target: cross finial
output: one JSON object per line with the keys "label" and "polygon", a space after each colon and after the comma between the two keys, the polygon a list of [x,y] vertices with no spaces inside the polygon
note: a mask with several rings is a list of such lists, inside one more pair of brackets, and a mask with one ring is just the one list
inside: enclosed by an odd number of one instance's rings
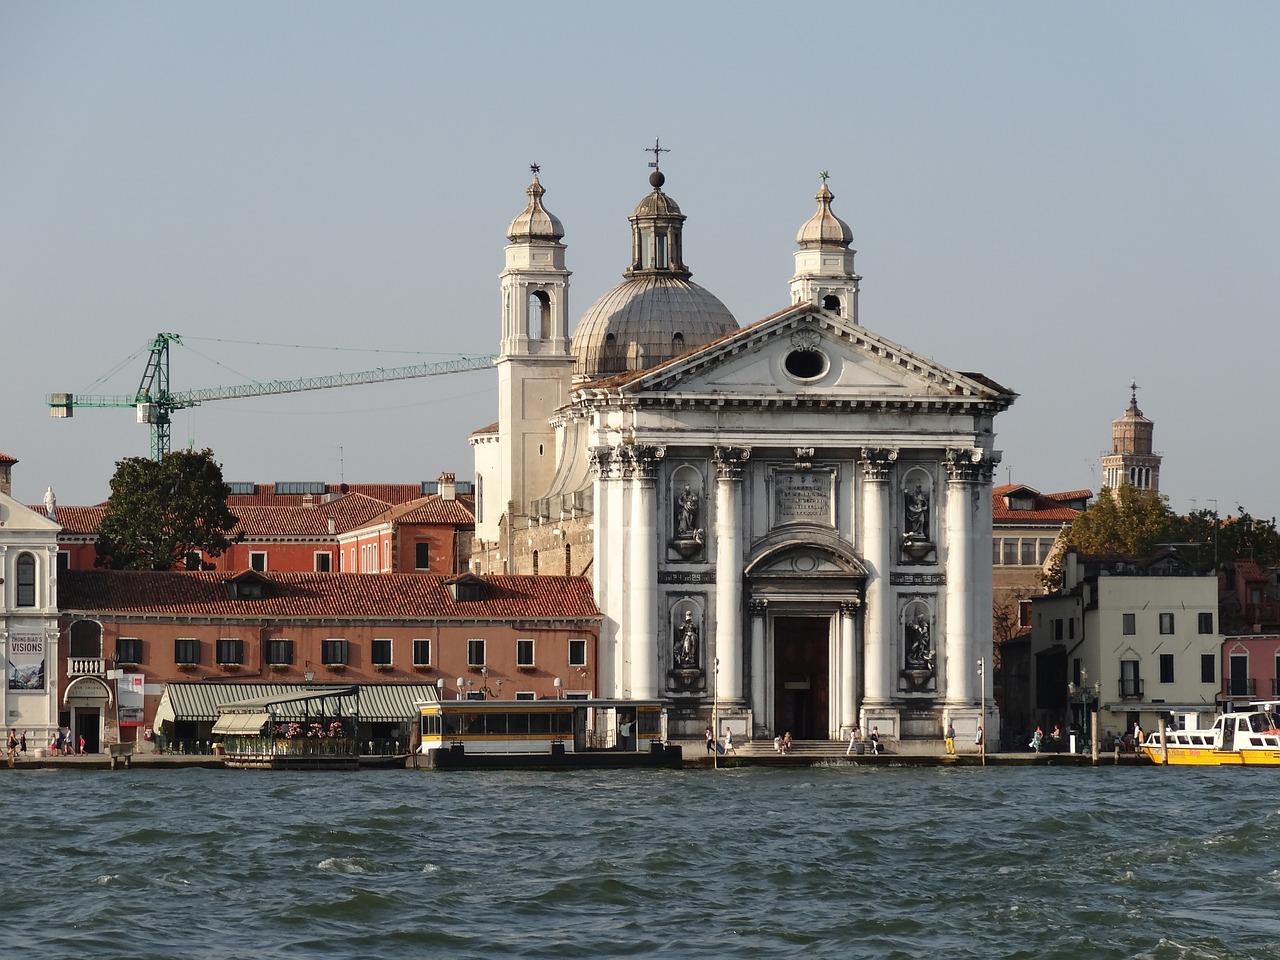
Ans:
{"label": "cross finial", "polygon": [[825,184],[829,178],[829,172],[825,169],[819,171],[819,177],[823,184]]}
{"label": "cross finial", "polygon": [[661,148],[659,138],[655,138],[655,145],[651,148],[646,148],[645,152],[653,152],[655,157],[654,161],[647,165],[655,170],[659,169],[660,153],[665,152],[670,152],[669,148]]}
{"label": "cross finial", "polygon": [[537,163],[533,163],[530,165],[530,169],[535,178],[540,170],[540,165]]}
{"label": "cross finial", "polygon": [[1136,406],[1136,394],[1138,387],[1137,382],[1136,384],[1136,378],[1131,381],[1131,401],[1134,406]]}

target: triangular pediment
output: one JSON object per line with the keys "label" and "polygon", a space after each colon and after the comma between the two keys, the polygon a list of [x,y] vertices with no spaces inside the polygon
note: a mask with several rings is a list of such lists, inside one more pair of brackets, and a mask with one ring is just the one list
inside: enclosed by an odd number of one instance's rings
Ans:
{"label": "triangular pediment", "polygon": [[9,495],[0,493],[0,528],[6,531],[43,532],[56,532],[61,529],[60,525],[41,514],[20,503]]}
{"label": "triangular pediment", "polygon": [[784,400],[790,395],[810,401],[951,406],[957,404],[991,404],[996,411],[1007,407],[1017,395],[983,376],[956,372],[816,305],[807,303],[795,306],[648,371],[600,385],[616,385],[623,394],[659,392],[674,398],[726,397],[735,395],[744,399]]}

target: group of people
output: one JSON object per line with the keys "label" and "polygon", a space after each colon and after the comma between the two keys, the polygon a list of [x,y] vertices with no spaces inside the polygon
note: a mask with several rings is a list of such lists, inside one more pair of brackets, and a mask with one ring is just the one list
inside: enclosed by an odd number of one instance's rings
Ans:
{"label": "group of people", "polygon": [[[82,734],[77,744],[69,728],[60,728],[51,738],[48,748],[51,756],[69,756],[86,753],[86,740]],[[8,759],[15,759],[18,755],[28,753],[28,733],[24,730],[20,732],[13,728],[9,728],[6,744]]]}
{"label": "group of people", "polygon": [[[867,738],[872,754],[880,754],[883,750],[879,732],[877,726],[873,726]],[[848,746],[846,750],[846,756],[858,751],[857,744],[862,743],[862,735],[859,727],[855,726],[850,731]]]}
{"label": "group of people", "polygon": [[1046,738],[1042,727],[1037,725],[1028,744],[1029,748],[1038,754],[1045,751],[1054,752],[1062,752],[1063,744],[1060,725],[1055,724],[1052,729],[1052,733]]}
{"label": "group of people", "polygon": [[72,756],[78,754],[86,754],[86,742],[83,735],[79,736],[78,746],[69,728],[61,728],[51,739],[49,747],[52,756]]}
{"label": "group of people", "polygon": [[793,748],[792,732],[788,731],[785,734],[774,737],[775,750],[779,753],[783,755],[790,753]]}
{"label": "group of people", "polygon": [[731,753],[736,756],[736,749],[733,744],[731,728],[726,725],[723,738],[723,745],[718,745],[713,729],[708,725],[705,730],[706,747],[707,753],[714,754],[718,752],[723,755],[727,755]]}

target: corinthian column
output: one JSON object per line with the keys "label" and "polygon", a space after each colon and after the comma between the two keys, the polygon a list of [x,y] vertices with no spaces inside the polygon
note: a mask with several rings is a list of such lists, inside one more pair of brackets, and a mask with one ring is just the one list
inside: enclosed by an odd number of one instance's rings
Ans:
{"label": "corinthian column", "polygon": [[945,698],[948,703],[970,705],[977,700],[976,667],[979,654],[975,628],[974,606],[975,560],[973,547],[981,450],[953,448],[946,451],[945,463],[947,472],[946,551],[945,671],[946,681]]}
{"label": "corinthian column", "polygon": [[892,527],[889,478],[893,463],[897,457],[897,450],[863,449],[862,454],[862,555],[868,566],[868,577],[865,593],[866,613],[864,619],[864,685],[866,706],[885,706],[893,697],[893,652],[895,615],[889,579],[892,556]]}
{"label": "corinthian column", "polygon": [[720,700],[741,701],[743,696],[742,641],[742,562],[740,505],[742,465],[750,456],[750,449],[738,447],[715,447],[714,457],[717,474],[715,534],[716,538],[716,640],[714,656],[720,659]]}
{"label": "corinthian column", "polygon": [[629,648],[631,665],[630,678],[631,696],[640,699],[654,699],[659,693],[656,682],[658,654],[655,633],[657,550],[655,464],[665,454],[665,448],[633,446],[629,448],[631,466],[631,527],[629,567],[627,579],[630,595],[630,634],[626,641]]}
{"label": "corinthian column", "polygon": [[763,733],[769,728],[771,711],[766,703],[766,679],[768,672],[765,661],[765,635],[768,600],[763,598],[754,598],[748,603],[751,620],[751,705],[755,733]]}
{"label": "corinthian column", "polygon": [[839,732],[841,737],[845,737],[853,727],[857,725],[856,700],[857,678],[856,660],[855,619],[860,603],[857,599],[840,603],[840,653],[841,661],[839,699]]}

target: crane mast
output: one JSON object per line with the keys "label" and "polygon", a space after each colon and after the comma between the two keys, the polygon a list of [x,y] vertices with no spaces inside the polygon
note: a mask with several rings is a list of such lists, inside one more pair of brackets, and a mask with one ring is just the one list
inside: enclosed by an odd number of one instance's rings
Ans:
{"label": "crane mast", "polygon": [[208,401],[280,394],[448,374],[490,368],[496,358],[491,355],[364,371],[174,392],[170,390],[169,346],[171,342],[182,343],[180,335],[162,332],[156,335],[150,346],[147,365],[134,395],[92,395],[65,393],[51,393],[46,398],[53,418],[70,418],[77,407],[96,408],[135,408],[138,422],[151,427],[151,457],[160,461],[170,450],[170,430],[173,411],[196,406]]}

